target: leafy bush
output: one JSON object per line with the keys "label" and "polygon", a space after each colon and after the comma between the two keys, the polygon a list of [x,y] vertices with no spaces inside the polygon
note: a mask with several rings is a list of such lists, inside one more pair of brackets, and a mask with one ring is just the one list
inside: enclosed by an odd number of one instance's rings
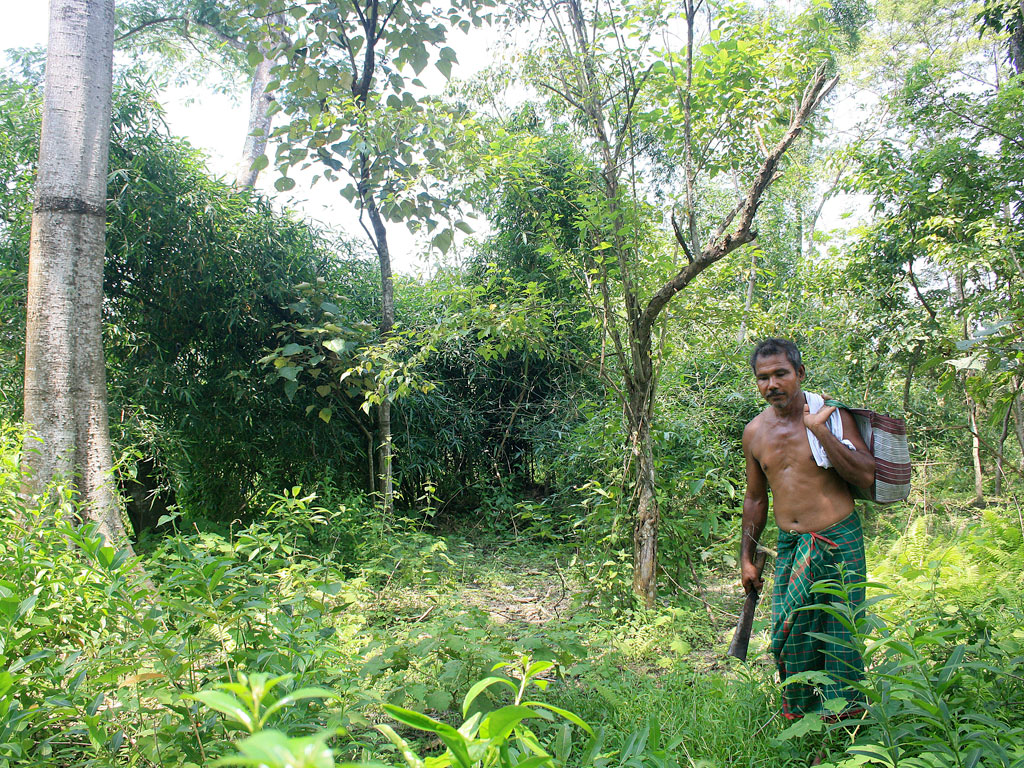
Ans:
{"label": "leafy bush", "polygon": [[[820,716],[805,716],[779,735],[780,740],[793,739],[828,727],[832,732],[847,737],[846,757],[831,765],[847,768],[865,764],[920,767],[1017,766],[1023,758],[1021,716],[1024,712],[1024,681],[1014,672],[1024,660],[1024,636],[1019,629],[1024,613],[1019,606],[1009,618],[1013,630],[978,636],[977,624],[988,624],[992,617],[973,615],[967,623],[954,618],[958,611],[945,611],[919,619],[900,614],[888,621],[868,609],[883,605],[892,595],[875,594],[866,605],[851,609],[845,601],[818,610],[828,610],[853,632],[849,644],[833,636],[828,639],[854,647],[864,656],[867,670],[863,681],[850,683],[865,697],[862,717],[827,726]],[[820,582],[813,587],[847,600],[849,587],[837,582]],[[803,682],[830,682],[822,673],[805,673]],[[835,711],[842,711],[848,702],[836,701]],[[869,584],[877,590],[885,587]]]}

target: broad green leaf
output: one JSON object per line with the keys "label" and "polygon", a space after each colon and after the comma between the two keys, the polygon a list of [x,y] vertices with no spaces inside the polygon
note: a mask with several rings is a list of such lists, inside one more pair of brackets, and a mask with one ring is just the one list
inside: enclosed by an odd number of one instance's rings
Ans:
{"label": "broad green leaf", "polygon": [[504,740],[508,735],[522,720],[540,717],[535,711],[524,706],[510,705],[491,712],[482,721],[480,727],[480,737],[489,739],[496,744]]}
{"label": "broad green leaf", "polygon": [[241,765],[264,766],[268,768],[334,768],[335,764],[331,751],[326,744],[326,736],[322,735],[309,737],[291,738],[279,731],[271,729],[261,731],[237,743],[241,756],[229,757],[216,761],[213,765]]}
{"label": "broad green leaf", "polygon": [[447,253],[452,244],[453,239],[452,230],[448,228],[445,228],[432,238],[432,244],[443,253]]}
{"label": "broad green leaf", "polygon": [[527,678],[532,678],[545,672],[554,667],[554,662],[546,660],[538,660],[533,662],[532,662],[525,672]]}
{"label": "broad green leaf", "polygon": [[818,715],[805,715],[781,732],[776,738],[781,741],[801,737],[809,733],[821,731],[827,726]]}
{"label": "broad green leaf", "polygon": [[463,768],[472,768],[465,737],[450,725],[438,721],[425,715],[393,705],[386,704],[382,706],[392,717],[408,726],[436,734],[447,746]]}
{"label": "broad green leaf", "polygon": [[446,710],[451,706],[453,699],[451,693],[443,689],[437,689],[428,694],[424,700],[425,704],[436,711],[442,711]]}
{"label": "broad green leaf", "polygon": [[419,730],[436,733],[440,733],[440,729],[451,727],[424,714],[393,705],[386,704],[382,706],[393,718],[406,725]]}
{"label": "broad green leaf", "polygon": [[269,716],[283,707],[290,705],[297,701],[311,699],[340,699],[339,694],[329,689],[318,687],[302,687],[288,694],[267,707],[263,713],[261,718],[261,722],[265,722]]}
{"label": "broad green leaf", "polygon": [[[473,685],[467,693],[462,706],[462,711],[463,717],[467,716],[469,708],[473,701],[485,690],[493,685],[500,683],[506,685],[511,688],[513,692],[518,692],[518,687],[512,681],[506,678],[497,676],[490,676],[479,681]],[[495,669],[501,668],[506,665],[497,665]]]}
{"label": "broad green leaf", "polygon": [[256,724],[242,702],[232,695],[223,691],[213,690],[204,690],[184,697],[196,700],[238,722],[247,728],[250,732],[254,730]]}
{"label": "broad green leaf", "polygon": [[553,763],[551,757],[543,756],[533,756],[520,761],[515,764],[515,768],[539,768],[539,766]]}
{"label": "broad green leaf", "polygon": [[550,711],[559,715],[585,730],[587,733],[593,736],[594,732],[589,725],[573,712],[548,704],[541,702],[529,701],[524,703],[525,706],[539,707]]}
{"label": "broad green leaf", "polygon": [[323,342],[323,346],[327,349],[341,355],[351,348],[349,342],[343,339],[334,338],[336,339],[329,339]]}

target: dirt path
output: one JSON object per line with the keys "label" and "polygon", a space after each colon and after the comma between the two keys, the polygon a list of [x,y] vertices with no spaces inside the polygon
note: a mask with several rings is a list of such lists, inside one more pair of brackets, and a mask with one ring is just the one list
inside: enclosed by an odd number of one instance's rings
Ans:
{"label": "dirt path", "polygon": [[463,540],[449,542],[449,553],[455,562],[462,565],[463,577],[456,582],[455,599],[468,607],[474,607],[485,611],[496,624],[517,623],[540,625],[563,618],[571,607],[574,594],[578,591],[578,585],[549,550],[541,550],[535,545],[517,546],[517,542],[476,544]]}
{"label": "dirt path", "polygon": [[[569,567],[569,559],[565,554],[555,557],[553,548],[520,541],[476,541],[452,537],[447,540],[448,552],[455,566],[445,599],[451,603],[481,610],[497,625],[537,627],[570,619],[579,607],[574,600],[582,589],[579,570]],[[663,597],[659,610],[670,613],[674,609],[685,609],[697,614],[693,620],[712,630],[699,633],[706,637],[710,634],[715,639],[695,644],[690,653],[691,659],[703,669],[716,669],[723,666],[725,651],[731,639],[742,604],[737,579],[730,576],[707,576],[703,582],[679,585],[666,578],[662,581]],[[757,614],[758,623],[751,641],[750,654],[753,658],[765,643],[764,631],[758,631],[769,619],[768,601],[762,601]]]}

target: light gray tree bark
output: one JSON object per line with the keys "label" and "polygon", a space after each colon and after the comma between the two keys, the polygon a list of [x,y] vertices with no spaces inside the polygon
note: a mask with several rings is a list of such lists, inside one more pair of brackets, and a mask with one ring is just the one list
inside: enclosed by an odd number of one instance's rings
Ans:
{"label": "light gray tree bark", "polygon": [[266,38],[260,45],[262,58],[254,70],[250,92],[250,108],[247,132],[243,147],[242,156],[237,167],[235,185],[236,189],[253,189],[260,172],[253,164],[265,153],[268,142],[272,123],[271,106],[275,99],[275,93],[267,88],[271,81],[271,72],[276,63],[277,43],[288,43],[283,14],[274,14],[265,21]]}
{"label": "light gray tree bark", "polygon": [[53,479],[66,479],[76,489],[86,515],[97,522],[107,541],[120,546],[128,541],[113,486],[101,320],[105,237],[105,210],[111,106],[114,0],[51,0],[41,140],[30,244],[27,313],[24,411],[27,428],[23,460],[29,472],[28,491],[38,491]]}

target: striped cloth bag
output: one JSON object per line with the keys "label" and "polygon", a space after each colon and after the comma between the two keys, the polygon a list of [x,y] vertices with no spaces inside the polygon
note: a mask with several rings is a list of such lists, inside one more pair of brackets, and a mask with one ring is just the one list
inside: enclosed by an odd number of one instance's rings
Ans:
{"label": "striped cloth bag", "polygon": [[875,483],[871,489],[850,485],[854,497],[882,504],[888,504],[906,500],[911,490],[911,466],[905,421],[900,418],[892,417],[865,409],[851,408],[835,400],[826,400],[824,404],[845,409],[853,415],[862,438],[875,459]]}

